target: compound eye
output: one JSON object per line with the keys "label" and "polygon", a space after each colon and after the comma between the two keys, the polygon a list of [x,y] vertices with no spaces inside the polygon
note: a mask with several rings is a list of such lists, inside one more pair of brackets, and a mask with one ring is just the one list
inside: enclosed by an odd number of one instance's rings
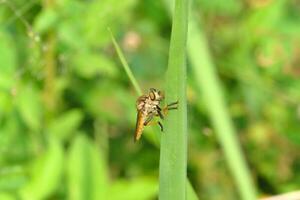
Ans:
{"label": "compound eye", "polygon": [[149,94],[149,96],[151,100],[155,100],[155,96],[154,92],[151,91]]}

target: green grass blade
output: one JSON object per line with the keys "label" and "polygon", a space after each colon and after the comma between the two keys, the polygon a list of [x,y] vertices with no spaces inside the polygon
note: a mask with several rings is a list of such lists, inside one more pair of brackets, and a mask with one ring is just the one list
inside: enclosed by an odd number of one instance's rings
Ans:
{"label": "green grass blade", "polygon": [[203,93],[205,103],[207,103],[207,108],[216,131],[218,139],[220,142],[225,154],[225,156],[231,172],[235,180],[237,189],[238,189],[243,200],[252,200],[256,199],[256,194],[255,187],[253,183],[248,169],[245,162],[233,125],[226,108],[225,102],[222,95],[222,91],[219,79],[218,79],[212,59],[209,53],[205,38],[200,28],[192,18],[189,24],[189,30],[188,53],[194,74],[199,87]]}
{"label": "green grass blade", "polygon": [[110,32],[110,35],[114,46],[121,62],[124,69],[130,80],[133,85],[136,92],[139,96],[143,94],[142,93],[140,86],[139,86],[137,81],[134,76],[129,66],[121,49],[115,39],[110,29],[107,30]]}
{"label": "green grass blade", "polygon": [[179,107],[177,111],[170,112],[165,121],[165,131],[161,137],[160,168],[160,172],[159,199],[162,200],[181,200],[186,199],[186,177],[187,155],[187,124],[186,101],[186,48],[187,28],[188,6],[188,0],[175,0],[175,9],[173,17],[173,21],[169,54],[168,69],[166,75],[166,102],[169,103],[179,100]]}

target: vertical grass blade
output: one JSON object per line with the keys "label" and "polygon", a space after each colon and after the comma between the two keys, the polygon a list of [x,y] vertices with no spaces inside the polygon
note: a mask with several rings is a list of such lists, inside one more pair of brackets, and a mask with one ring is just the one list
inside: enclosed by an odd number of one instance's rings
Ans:
{"label": "vertical grass blade", "polygon": [[168,69],[166,75],[166,102],[169,103],[179,100],[179,106],[177,111],[170,112],[166,118],[165,123],[165,131],[161,137],[160,166],[160,171],[159,200],[181,200],[186,199],[186,177],[187,155],[187,124],[186,101],[186,48],[187,28],[188,6],[188,0],[175,0],[175,9],[173,17],[173,21],[169,54]]}
{"label": "vertical grass blade", "polygon": [[215,67],[209,53],[205,38],[199,27],[193,19],[191,19],[189,25],[189,30],[188,53],[194,74],[199,87],[203,93],[205,103],[207,103],[207,108],[216,131],[218,139],[224,151],[227,163],[234,178],[236,183],[236,186],[240,193],[241,199],[246,200],[252,200],[256,199],[256,194],[255,187],[251,179],[249,171],[247,167],[233,126],[226,108],[224,99],[223,99],[221,87],[219,80],[216,74]]}

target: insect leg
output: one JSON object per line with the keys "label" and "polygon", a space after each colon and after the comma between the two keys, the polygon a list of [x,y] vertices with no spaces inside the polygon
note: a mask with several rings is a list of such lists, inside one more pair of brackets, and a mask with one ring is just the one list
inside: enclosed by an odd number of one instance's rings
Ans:
{"label": "insect leg", "polygon": [[[160,126],[161,131],[163,131],[163,126],[161,122],[159,121],[152,121],[155,115],[155,113],[151,113],[146,119],[144,123],[142,124],[145,126],[147,126],[157,124]],[[163,116],[161,108],[158,106],[157,110],[158,116],[162,119],[164,119],[164,116]]]}
{"label": "insect leg", "polygon": [[162,113],[162,110],[158,105],[157,108],[157,113],[159,117],[160,117],[163,121],[164,117]]}
{"label": "insect leg", "polygon": [[178,107],[178,101],[171,103],[167,105],[167,110],[171,110],[179,108]]}
{"label": "insect leg", "polygon": [[156,105],[157,110],[161,111],[162,110],[158,104],[157,107]]}
{"label": "insect leg", "polygon": [[178,104],[178,101],[171,103],[167,105],[169,107],[175,105],[176,105],[177,108]]}
{"label": "insect leg", "polygon": [[150,121],[149,123],[144,126],[147,126],[154,125],[158,124],[160,128],[161,131],[163,132],[164,129],[162,123],[159,121]]}
{"label": "insect leg", "polygon": [[163,111],[164,115],[166,115],[169,109],[170,110],[178,109],[178,101],[168,104],[164,109],[163,107]]}
{"label": "insect leg", "polygon": [[158,125],[159,125],[162,132],[163,132],[164,128],[163,130],[163,126],[161,122],[159,121],[158,120]]}
{"label": "insect leg", "polygon": [[149,124],[153,118],[155,116],[152,114],[148,116],[143,124],[144,124],[144,126],[150,125]]}

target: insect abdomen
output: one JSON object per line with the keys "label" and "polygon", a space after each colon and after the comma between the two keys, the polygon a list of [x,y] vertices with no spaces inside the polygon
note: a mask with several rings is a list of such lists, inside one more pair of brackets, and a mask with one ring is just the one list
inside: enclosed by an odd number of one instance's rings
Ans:
{"label": "insect abdomen", "polygon": [[139,140],[141,136],[143,131],[145,118],[141,112],[139,111],[137,114],[137,118],[136,127],[134,139],[135,142]]}

